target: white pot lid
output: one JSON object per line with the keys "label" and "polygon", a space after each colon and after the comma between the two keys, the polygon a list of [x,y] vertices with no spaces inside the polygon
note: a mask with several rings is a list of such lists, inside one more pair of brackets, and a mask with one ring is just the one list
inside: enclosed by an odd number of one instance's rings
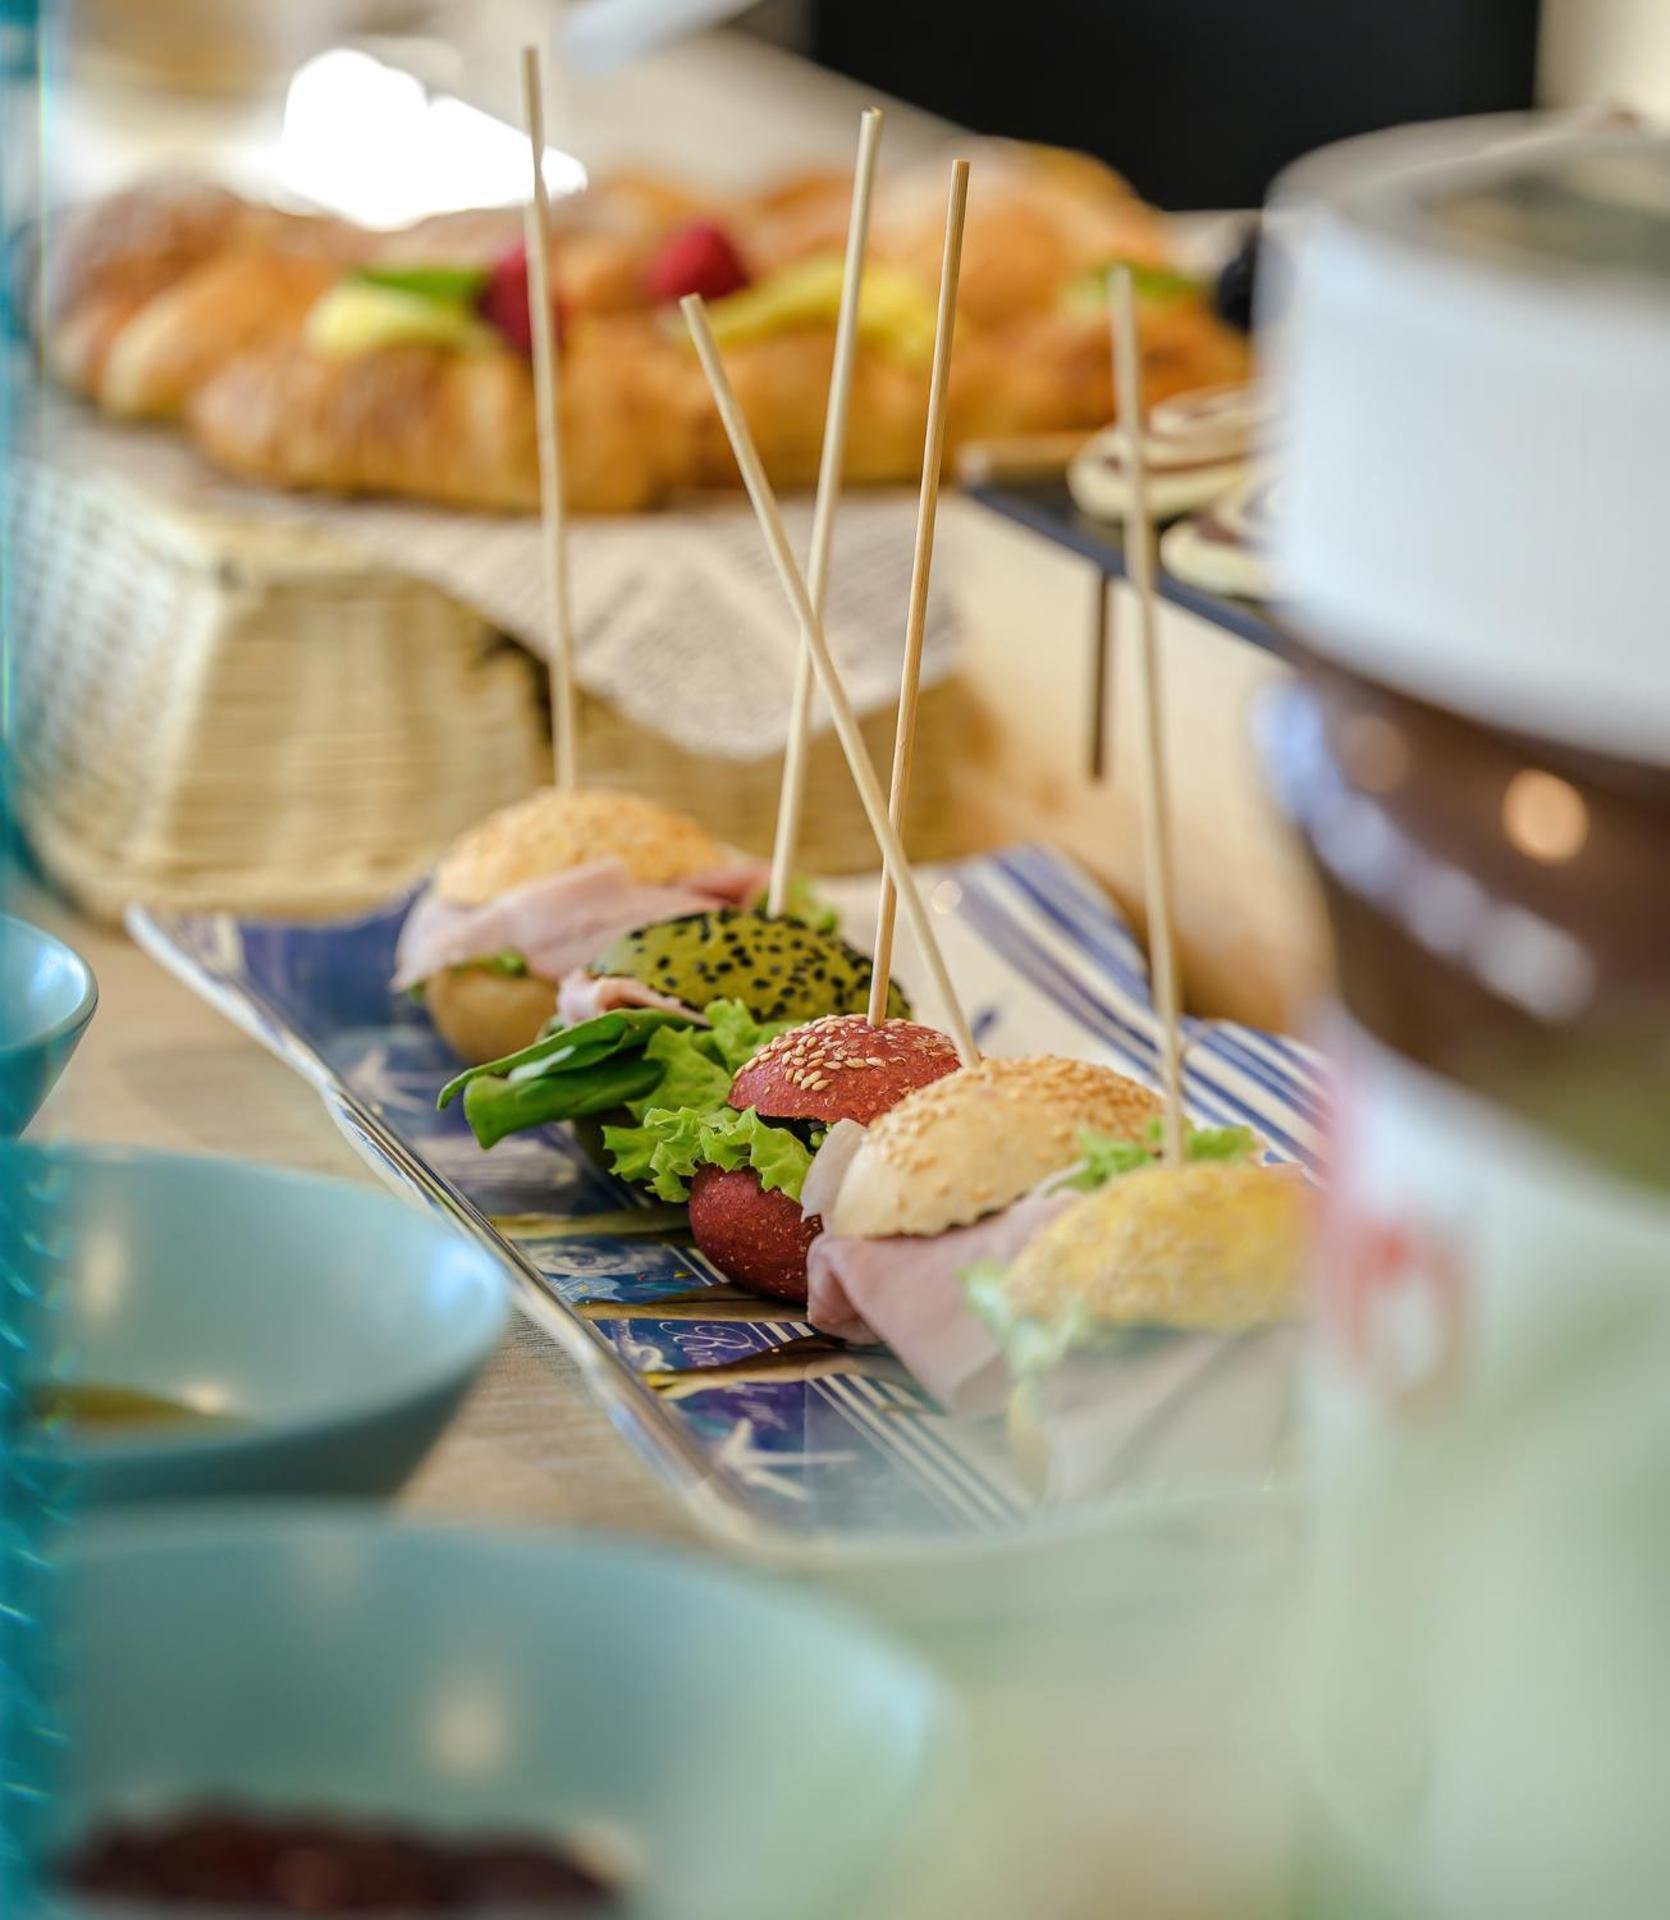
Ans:
{"label": "white pot lid", "polygon": [[1499,726],[1634,760],[1670,766],[1670,140],[1587,134],[1362,177],[1361,168],[1307,196],[1290,232],[1274,370],[1288,451],[1288,483],[1274,553],[1280,595],[1315,649],[1380,681]]}

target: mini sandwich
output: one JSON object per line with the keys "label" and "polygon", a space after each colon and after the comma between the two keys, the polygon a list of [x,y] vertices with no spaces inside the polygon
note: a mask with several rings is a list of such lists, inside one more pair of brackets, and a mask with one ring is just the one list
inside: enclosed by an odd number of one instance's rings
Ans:
{"label": "mini sandwich", "polygon": [[[832,933],[795,920],[731,907],[659,922],[624,935],[607,948],[591,970],[571,974],[562,985],[560,1022],[529,1046],[461,1074],[441,1092],[443,1108],[462,1093],[466,1117],[481,1145],[554,1121],[612,1115],[639,1121],[651,1110],[713,1109],[724,1104],[734,1074],[783,1030],[825,1014],[867,1007],[873,967],[870,959]],[[903,1018],[910,1010],[901,989],[890,985],[889,1012]]]}
{"label": "mini sandwich", "polygon": [[981,1261],[1007,1262],[1069,1201],[1040,1188],[1083,1160],[1085,1134],[1134,1145],[1143,1141],[1161,1109],[1153,1092],[1102,1066],[1051,1056],[987,1060],[909,1095],[865,1132],[837,1126],[826,1141],[802,1191],[804,1210],[822,1215],[826,1227],[809,1252],[809,1319],[821,1330],[851,1340],[884,1340],[937,1396],[951,1404],[978,1378],[1001,1405],[1001,1362],[989,1334],[970,1312],[958,1275]]}
{"label": "mini sandwich", "polygon": [[1304,1219],[1304,1182],[1296,1169],[1238,1161],[1193,1161],[1172,1169],[1153,1163],[1076,1197],[1006,1267],[988,1263],[964,1275],[975,1308],[997,1332],[1016,1373],[1033,1373],[1075,1351],[1119,1344],[1133,1327],[1231,1333],[1293,1317],[1299,1306],[1299,1271]]}
{"label": "mini sandwich", "polygon": [[755,1292],[800,1303],[807,1299],[807,1254],[823,1223],[802,1206],[802,1188],[814,1154],[834,1124],[866,1128],[912,1092],[958,1071],[960,1061],[952,1040],[935,1029],[900,1018],[873,1027],[862,1014],[833,1015],[792,1028],[773,1040],[736,1073],[719,1112],[699,1121],[693,1132],[683,1115],[651,1115],[663,1132],[695,1142],[688,1164],[690,1225],[697,1247],[725,1275]]}
{"label": "mini sandwich", "polygon": [[[983,1262],[963,1276],[971,1307],[993,1334],[1012,1380],[1008,1424],[1017,1457],[1034,1486],[1051,1498],[1081,1498],[1107,1489],[1147,1427],[1188,1391],[1205,1369],[1223,1364],[1225,1341],[1296,1318],[1300,1308],[1306,1208],[1304,1180],[1296,1168],[1255,1164],[1244,1160],[1131,1170],[1065,1206],[1010,1262]],[[1232,1426],[1217,1442],[1226,1470],[1236,1467],[1240,1443]]]}
{"label": "mini sandwich", "polygon": [[393,987],[419,994],[446,1041],[467,1062],[491,1062],[529,1045],[556,1013],[560,984],[625,935],[659,921],[752,902],[764,888],[765,868],[722,847],[692,819],[627,792],[543,790],[500,810],[462,836],[408,914],[398,942]]}

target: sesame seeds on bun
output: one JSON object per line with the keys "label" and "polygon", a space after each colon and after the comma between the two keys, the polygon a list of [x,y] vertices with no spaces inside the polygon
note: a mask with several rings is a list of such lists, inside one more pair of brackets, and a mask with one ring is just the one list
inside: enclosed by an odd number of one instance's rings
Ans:
{"label": "sesame seeds on bun", "polygon": [[[955,1045],[937,1030],[899,1018],[873,1027],[862,1014],[836,1014],[808,1021],[778,1036],[736,1073],[728,1097],[729,1105],[739,1111],[751,1108],[770,1123],[852,1121],[865,1126],[912,1092],[960,1069]],[[690,1225],[697,1247],[721,1272],[749,1289],[802,1304],[807,1299],[807,1254],[824,1222],[784,1192],[766,1189],[753,1169],[720,1170],[709,1166],[698,1171],[690,1189]]]}
{"label": "sesame seeds on bun", "polygon": [[696,873],[722,868],[730,856],[693,819],[635,794],[597,789],[564,790],[545,787],[499,810],[462,835],[438,866],[435,885],[444,899],[459,906],[480,906],[519,886],[599,859],[620,858],[635,883],[667,885]]}
{"label": "sesame seeds on bun", "polygon": [[971,1222],[1008,1205],[1079,1159],[1079,1134],[1085,1130],[1132,1140],[1141,1138],[1162,1109],[1158,1095],[1108,1068],[1054,1055],[985,1060],[915,1091],[875,1122],[857,1150],[826,1222],[831,1232],[841,1236],[934,1235]]}
{"label": "sesame seeds on bun", "polygon": [[862,1014],[834,1014],[792,1028],[770,1043],[735,1075],[728,1101],[736,1109],[753,1108],[768,1119],[854,1120],[867,1126],[897,1104],[907,1094],[957,1070],[960,1063],[954,1043],[937,1029],[898,1018],[873,1026]]}

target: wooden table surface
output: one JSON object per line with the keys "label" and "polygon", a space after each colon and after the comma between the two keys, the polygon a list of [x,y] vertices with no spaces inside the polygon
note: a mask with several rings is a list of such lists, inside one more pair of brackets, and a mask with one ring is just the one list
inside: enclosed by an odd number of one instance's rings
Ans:
{"label": "wooden table surface", "polygon": [[[1292,1639],[1292,1531],[1279,1511],[1242,1516],[1223,1538],[1200,1539],[1165,1516],[1050,1552],[1033,1547],[948,1568],[886,1568],[836,1582],[845,1597],[912,1640],[951,1681],[967,1715],[957,1766],[929,1840],[865,1910],[865,1920],[1077,1920],[1205,1920],[1279,1912],[1292,1780],[1287,1705]],[[51,927],[87,956],[100,982],[100,1011],[38,1126],[68,1138],[229,1155],[361,1181],[372,1179],[306,1085],[111,929],[97,926],[35,889],[12,904]],[[518,1320],[470,1399],[400,1499],[409,1513],[521,1525],[611,1527],[700,1547],[690,1522],[588,1399],[572,1366],[543,1334]],[[713,105],[723,96],[727,166],[745,149],[750,170],[818,156],[844,163],[850,152],[860,91],[767,48],[706,35],[599,91],[589,123],[617,151],[666,149],[718,124]],[[937,136],[923,115],[896,115],[899,149],[922,151]],[[530,9],[494,0],[495,21]]]}

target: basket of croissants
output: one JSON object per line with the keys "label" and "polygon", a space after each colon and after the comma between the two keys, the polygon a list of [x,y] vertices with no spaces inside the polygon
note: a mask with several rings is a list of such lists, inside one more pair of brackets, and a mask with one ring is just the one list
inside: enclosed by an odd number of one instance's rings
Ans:
{"label": "basket of croissants", "polygon": [[[539,780],[547,755],[538,671],[457,595],[354,550],[352,533],[215,513],[136,493],[81,461],[53,466],[49,449],[11,487],[20,726],[18,814],[40,857],[94,910],[115,911],[128,899],[328,911],[370,901],[419,870],[462,824]],[[183,436],[216,472],[285,494],[393,498],[501,518],[538,512],[539,472],[520,209],[441,214],[393,234],[258,203],[191,181],[138,187],[58,217],[22,257],[15,287],[51,381],[113,422],[147,422]],[[816,476],[850,191],[847,174],[807,174],[752,196],[707,196],[662,179],[620,173],[554,207],[565,497],[576,514],[639,514],[737,485],[728,445],[675,312],[678,297],[702,293],[769,473],[781,488],[807,487]],[[1166,222],[1099,164],[1052,151],[996,144],[978,149],[965,243],[948,444],[1102,426],[1112,410],[1102,289],[1111,262],[1135,265],[1150,397],[1242,378],[1248,347],[1171,261]],[[943,215],[939,168],[895,174],[879,190],[863,294],[845,477],[854,485],[913,482],[920,459]],[[768,828],[776,768],[659,751],[642,730],[594,711],[588,766],[654,792],[659,771],[744,844]],[[860,811],[832,771],[826,841],[807,856],[840,868],[865,844]],[[924,698],[924,778],[932,791],[934,715]]]}

